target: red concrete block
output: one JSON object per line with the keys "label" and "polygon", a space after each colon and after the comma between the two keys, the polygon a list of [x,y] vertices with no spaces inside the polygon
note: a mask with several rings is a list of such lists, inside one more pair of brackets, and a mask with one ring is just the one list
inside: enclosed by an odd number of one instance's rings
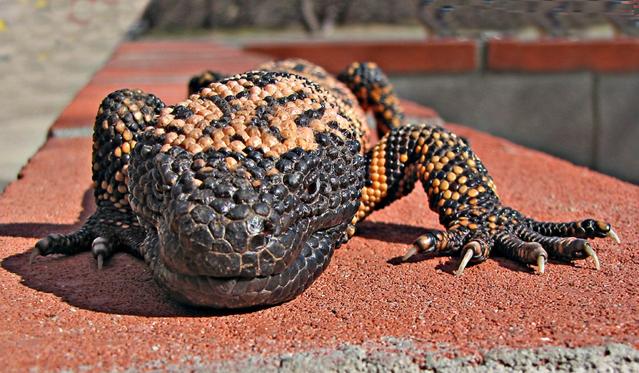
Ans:
{"label": "red concrete block", "polygon": [[242,61],[238,63],[238,57],[230,57],[226,58],[218,58],[214,60],[185,60],[163,61],[153,61],[143,60],[132,62],[113,64],[108,64],[102,72],[101,77],[107,74],[117,75],[119,74],[123,75],[154,76],[172,74],[181,74],[194,75],[208,69],[217,69],[224,72],[230,73],[241,72],[237,69],[247,66],[255,67],[265,60],[253,58],[242,58]]}
{"label": "red concrete block", "polygon": [[108,64],[94,76],[94,82],[107,83],[131,80],[134,81],[159,81],[165,78],[170,81],[175,81],[176,77],[180,77],[186,84],[191,76],[198,74],[206,70],[212,70],[227,74],[233,74],[249,70],[268,60],[267,58],[248,55],[240,55],[233,57],[219,56],[215,58],[194,60],[182,59],[177,58],[173,60],[159,61],[151,61],[142,59],[135,61],[128,61]]}
{"label": "red concrete block", "polygon": [[110,61],[131,60],[159,60],[190,59],[214,59],[218,57],[240,56],[245,57],[259,57],[260,55],[244,51],[234,48],[225,47],[213,48],[200,48],[197,44],[190,48],[175,48],[151,50],[144,50],[133,52],[129,52],[125,53],[116,51],[111,57]]}
{"label": "red concrete block", "polygon": [[591,41],[549,40],[527,42],[506,40],[493,40],[487,43],[488,53],[487,68],[499,71],[556,72],[563,71],[588,70],[603,72],[620,72],[639,71],[639,39],[635,38],[624,39]]}
{"label": "red concrete block", "polygon": [[373,215],[359,227],[358,235],[336,252],[331,264],[313,285],[296,299],[278,306],[246,312],[220,312],[189,309],[172,302],[154,282],[145,263],[126,254],[118,254],[99,272],[93,259],[88,251],[72,257],[40,257],[30,266],[27,253],[39,237],[51,232],[72,231],[93,209],[90,173],[90,139],[50,139],[22,171],[22,178],[8,186],[0,198],[0,283],[2,287],[0,309],[4,321],[0,343],[5,370],[20,371],[33,367],[48,370],[85,366],[101,370],[140,366],[151,361],[188,365],[188,356],[197,356],[203,361],[238,358],[250,354],[272,354],[334,347],[340,344],[377,341],[386,336],[416,339],[463,355],[501,347],[578,346],[615,342],[636,343],[639,336],[639,252],[638,207],[639,187],[578,167],[544,154],[463,127],[450,125],[451,129],[468,138],[495,179],[504,202],[537,218],[547,220],[571,220],[593,215],[612,221],[622,239],[621,246],[604,239],[593,242],[603,264],[598,272],[588,260],[571,265],[551,263],[542,277],[508,260],[497,258],[467,269],[462,277],[452,275],[458,258],[435,258],[393,266],[388,260],[403,255],[408,245],[428,227],[438,227],[437,216],[428,210],[425,194],[419,185],[412,194]]}
{"label": "red concrete block", "polygon": [[177,40],[173,41],[167,40],[145,40],[141,41],[122,42],[115,50],[114,55],[125,54],[141,54],[161,52],[172,53],[189,53],[195,50],[200,51],[204,51],[216,53],[223,53],[227,51],[235,51],[236,49],[222,44],[210,41],[197,41]]}
{"label": "red concrete block", "polygon": [[129,84],[90,84],[81,89],[71,103],[64,109],[51,128],[53,130],[64,128],[92,127],[99,106],[103,99],[110,93],[116,90],[126,88],[136,89],[141,89],[146,92],[153,93],[168,104],[173,104],[185,99],[187,96],[187,86],[186,81],[180,84],[174,83],[165,84],[161,83],[148,83],[132,82]]}
{"label": "red concrete block", "polygon": [[230,74],[246,71],[268,60],[268,57],[243,51],[217,43],[210,42],[166,41],[144,41],[140,42],[127,42],[120,45],[106,64],[92,79],[92,83],[103,84],[119,83],[127,85],[138,82],[143,84],[159,82],[164,83],[179,83],[186,84],[190,77],[205,70],[212,70]]}
{"label": "red concrete block", "polygon": [[340,71],[354,61],[374,61],[389,73],[430,72],[463,72],[472,71],[477,68],[476,45],[474,41],[452,40],[449,41],[398,41],[390,42],[386,41],[374,42],[319,42],[264,44],[254,44],[246,46],[245,50],[269,55],[279,59],[296,57],[305,59],[324,67],[329,71],[335,73]]}
{"label": "red concrete block", "polygon": [[401,100],[401,104],[405,111],[406,115],[414,117],[427,118],[435,118],[439,116],[437,112],[431,108],[424,106],[410,100],[402,98]]}

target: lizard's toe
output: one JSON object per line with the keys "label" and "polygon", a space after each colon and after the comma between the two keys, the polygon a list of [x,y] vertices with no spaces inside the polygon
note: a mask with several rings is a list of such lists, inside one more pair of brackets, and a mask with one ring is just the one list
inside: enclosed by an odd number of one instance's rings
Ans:
{"label": "lizard's toe", "polygon": [[29,264],[31,265],[36,257],[41,255],[41,251],[38,247],[37,244],[32,250],[30,255],[29,258]]}
{"label": "lizard's toe", "polygon": [[504,230],[495,235],[495,241],[500,254],[521,263],[531,265],[537,265],[537,271],[539,274],[543,274],[545,270],[545,264],[549,256],[548,253],[540,243],[533,240],[523,240],[516,235]]}
{"label": "lizard's toe", "polygon": [[411,247],[409,247],[406,253],[402,258],[403,261],[407,261],[417,254],[434,255],[451,255],[459,252],[468,233],[468,230],[461,230],[463,229],[445,231],[432,229],[416,239]]}
{"label": "lizard's toe", "polygon": [[593,259],[596,269],[600,270],[600,262],[596,253],[587,240],[578,238],[560,238],[553,243],[555,245],[551,251],[551,257],[563,261],[570,261],[578,259],[585,259],[589,257]]}
{"label": "lizard's toe", "polygon": [[569,262],[574,260],[578,260],[592,258],[596,269],[600,270],[600,261],[595,251],[587,240],[582,238],[568,237],[550,237],[528,230],[524,230],[518,233],[521,238],[541,244],[548,253],[550,258],[561,261]]}
{"label": "lizard's toe", "polygon": [[29,263],[32,264],[35,258],[39,256],[45,256],[51,254],[59,253],[63,253],[68,240],[66,235],[61,234],[51,234],[46,237],[39,240],[35,245],[31,252],[29,259]]}
{"label": "lizard's toe", "polygon": [[410,247],[402,258],[403,262],[408,260],[418,253],[429,254],[435,251],[438,242],[437,233],[444,233],[440,231],[432,231],[417,238],[411,247]]}
{"label": "lizard's toe", "polygon": [[453,256],[461,254],[462,258],[455,275],[461,275],[469,263],[474,263],[483,262],[489,257],[492,245],[492,239],[485,230],[471,230],[464,228],[458,228],[447,231],[432,229],[425,234],[417,238],[413,244],[402,258],[403,262],[412,258],[417,254],[424,254],[428,256]]}
{"label": "lizard's toe", "polygon": [[462,248],[463,256],[458,268],[454,273],[457,276],[462,275],[466,267],[470,262],[477,263],[484,262],[489,257],[491,250],[491,239],[485,231],[478,230],[472,233],[471,238]]}
{"label": "lizard's toe", "polygon": [[547,222],[539,222],[531,219],[527,223],[533,231],[542,235],[552,237],[572,237],[585,239],[600,238],[604,238],[608,237],[612,239],[617,243],[620,243],[620,238],[610,224],[604,221],[592,219],[587,219],[579,221],[563,223]]}

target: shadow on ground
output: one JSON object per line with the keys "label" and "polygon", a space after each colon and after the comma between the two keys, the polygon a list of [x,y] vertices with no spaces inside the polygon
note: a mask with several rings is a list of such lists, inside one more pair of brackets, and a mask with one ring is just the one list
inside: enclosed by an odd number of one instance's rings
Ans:
{"label": "shadow on ground", "polygon": [[180,305],[169,298],[153,279],[150,271],[144,262],[128,254],[120,253],[113,256],[102,270],[98,270],[94,259],[89,252],[69,257],[55,255],[36,258],[31,265],[29,259],[30,254],[26,252],[5,258],[1,264],[3,268],[20,276],[24,285],[35,290],[53,294],[72,306],[98,312],[114,314],[159,317],[179,317],[183,316],[198,317],[224,316],[234,314],[253,312],[257,309],[231,311],[202,309]]}
{"label": "shadow on ground", "polygon": [[72,224],[31,223],[18,223],[0,224],[0,236],[34,238],[41,238],[52,233],[61,233],[73,231],[75,229],[79,228],[80,224],[86,220],[95,210],[95,206],[93,194],[93,189],[88,189],[84,192],[81,204],[82,208],[77,222]]}
{"label": "shadow on ground", "polygon": [[[38,291],[54,294],[72,306],[93,311],[115,314],[167,317],[176,316],[223,316],[234,314],[255,312],[255,309],[228,311],[220,311],[187,307],[172,301],[153,279],[151,271],[142,260],[125,253],[118,253],[108,261],[102,270],[97,270],[95,261],[88,252],[69,257],[56,255],[35,258],[32,264],[29,263],[30,251],[5,258],[1,264],[3,268],[20,276],[24,285]],[[90,189],[85,194],[83,200],[83,209],[77,224],[18,223],[0,225],[0,235],[31,238],[44,236],[49,233],[69,231],[77,228],[95,210]],[[362,222],[357,234],[364,238],[409,245],[419,236],[427,232],[425,228],[402,224],[374,222]],[[519,264],[505,258],[494,258],[499,265],[512,271],[533,272],[531,268]],[[437,269],[452,275],[459,265],[459,259],[455,256],[436,266]],[[431,257],[418,254],[406,262],[399,257],[390,258],[387,262],[393,265],[408,265]]]}
{"label": "shadow on ground", "polygon": [[[5,258],[1,264],[3,268],[20,276],[24,285],[35,290],[56,295],[65,302],[75,307],[104,313],[129,315],[166,317],[177,316],[223,316],[231,314],[254,312],[256,308],[237,311],[217,311],[183,306],[171,300],[153,279],[151,271],[142,260],[125,253],[118,253],[107,262],[102,270],[97,270],[95,260],[88,251],[69,257],[57,255],[38,257],[30,264],[30,251]],[[84,194],[81,214],[77,224],[18,223],[0,225],[0,235],[16,237],[39,238],[54,232],[68,232],[78,228],[95,210],[91,189]],[[421,228],[398,224],[368,222],[362,225],[361,233],[363,237],[393,242],[410,242],[425,230]]]}
{"label": "shadow on ground", "polygon": [[[26,252],[8,257],[2,260],[1,267],[20,276],[24,285],[35,290],[56,295],[69,304],[79,308],[105,313],[146,316],[224,316],[231,312],[205,310],[183,306],[169,299],[153,279],[150,271],[143,261],[129,254],[119,253],[109,260],[102,270],[97,270],[95,261],[89,252],[68,257],[57,255],[38,257],[30,264],[30,247]],[[77,222],[72,224],[22,223],[0,224],[0,236],[32,238],[42,238],[48,234],[69,232],[79,228],[84,221],[96,210],[93,200],[93,190],[89,189],[83,195],[81,212]]]}
{"label": "shadow on ground", "polygon": [[426,227],[421,227],[404,224],[383,222],[365,221],[358,225],[356,235],[368,239],[372,239],[392,243],[399,243],[409,245],[413,243],[416,238],[424,234],[428,231]]}

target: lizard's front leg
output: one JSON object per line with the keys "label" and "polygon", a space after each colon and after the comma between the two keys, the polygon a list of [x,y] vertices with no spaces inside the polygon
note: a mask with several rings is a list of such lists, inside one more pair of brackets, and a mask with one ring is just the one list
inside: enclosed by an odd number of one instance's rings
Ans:
{"label": "lizard's front leg", "polygon": [[84,224],[79,230],[70,234],[52,234],[38,241],[32,253],[31,260],[38,255],[61,254],[70,255],[91,249],[98,263],[98,267],[120,247],[127,247],[135,251],[146,235],[129,205],[128,176],[128,169],[131,152],[136,145],[138,134],[152,124],[160,110],[164,107],[164,103],[153,95],[137,90],[119,90],[108,95],[100,105],[94,126],[92,164],[95,197],[97,210]]}
{"label": "lizard's front leg", "polygon": [[429,207],[439,214],[441,224],[447,227],[445,231],[433,229],[417,239],[404,257],[405,261],[418,252],[436,255],[462,255],[462,260],[456,273],[460,275],[469,262],[482,262],[493,252],[525,264],[536,264],[541,274],[548,258],[568,261],[592,257],[599,269],[598,257],[586,239],[609,236],[618,241],[617,236],[609,224],[591,219],[568,223],[548,223],[538,222],[509,207],[504,206],[497,195],[495,186],[485,167],[462,138],[442,128],[421,124],[413,124],[391,130],[367,155],[369,180],[362,191],[360,208],[353,220],[353,225],[374,211],[411,192],[417,180],[421,181],[429,199]]}

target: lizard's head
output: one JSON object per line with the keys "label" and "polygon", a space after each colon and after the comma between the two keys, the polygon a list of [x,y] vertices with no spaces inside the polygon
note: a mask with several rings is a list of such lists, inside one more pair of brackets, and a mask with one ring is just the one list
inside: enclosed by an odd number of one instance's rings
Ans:
{"label": "lizard's head", "polygon": [[[169,126],[162,130],[155,129],[147,132],[133,152],[130,173],[131,206],[151,232],[143,250],[158,282],[178,299],[190,304],[217,307],[243,307],[261,304],[274,304],[290,299],[308,287],[327,265],[334,248],[345,239],[345,232],[358,207],[359,194],[363,183],[364,162],[358,141],[345,139],[330,131],[314,132],[305,141],[313,143],[289,142],[278,151],[265,152],[264,148],[245,146],[252,142],[250,138],[234,149],[232,138],[221,141],[229,146],[198,148],[175,144],[176,132],[168,132]],[[176,107],[165,111],[179,114],[182,108]],[[271,144],[270,149],[278,150],[277,144]],[[269,139],[263,132],[260,139]]]}

